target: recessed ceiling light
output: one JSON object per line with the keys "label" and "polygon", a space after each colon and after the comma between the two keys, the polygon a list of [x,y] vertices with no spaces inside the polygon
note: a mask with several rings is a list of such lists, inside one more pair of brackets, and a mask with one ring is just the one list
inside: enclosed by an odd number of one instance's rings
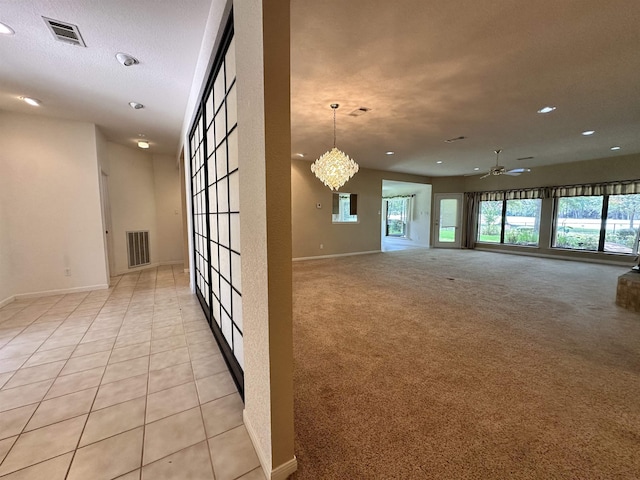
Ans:
{"label": "recessed ceiling light", "polygon": [[590,136],[594,134],[596,132],[593,130],[586,130],[588,131],[583,131],[581,134],[584,136]]}
{"label": "recessed ceiling light", "polygon": [[126,67],[139,64],[139,61],[134,57],[130,55],[125,53],[120,52],[115,55],[115,56],[119,63]]}
{"label": "recessed ceiling light", "polygon": [[621,150],[621,147],[619,146],[612,146],[611,149],[612,150],[614,151]]}
{"label": "recessed ceiling light", "polygon": [[142,109],[146,107],[142,104],[137,102],[129,102],[129,106],[134,109]]}
{"label": "recessed ceiling light", "polygon": [[387,150],[386,155],[393,155],[396,153],[393,151],[388,151]]}
{"label": "recessed ceiling light", "polygon": [[0,34],[5,35],[11,35],[15,34],[15,31],[8,25],[1,22],[0,23]]}
{"label": "recessed ceiling light", "polygon": [[474,170],[475,171],[477,171],[481,169],[479,167],[475,167]]}
{"label": "recessed ceiling light", "polygon": [[545,106],[538,110],[537,112],[543,114],[549,113],[555,110],[557,108],[554,106]]}
{"label": "recessed ceiling light", "polygon": [[303,153],[296,153],[295,155],[301,158],[304,158],[305,156],[305,154]]}
{"label": "recessed ceiling light", "polygon": [[438,161],[435,163],[440,164],[444,163],[442,162],[444,161]]}
{"label": "recessed ceiling light", "polygon": [[150,146],[148,142],[143,140],[141,140],[137,143],[139,148],[144,149],[148,149]]}
{"label": "recessed ceiling light", "polygon": [[24,101],[26,103],[32,106],[40,106],[42,102],[40,100],[30,97],[20,97],[20,99]]}

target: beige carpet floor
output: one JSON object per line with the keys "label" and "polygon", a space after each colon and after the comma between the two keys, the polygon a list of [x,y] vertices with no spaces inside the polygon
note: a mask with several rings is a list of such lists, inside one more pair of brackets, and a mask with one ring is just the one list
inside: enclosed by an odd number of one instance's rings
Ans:
{"label": "beige carpet floor", "polygon": [[628,268],[473,251],[414,250],[294,263],[294,325],[296,453],[300,464],[295,480],[358,479],[640,479],[640,315],[614,305],[617,277]]}

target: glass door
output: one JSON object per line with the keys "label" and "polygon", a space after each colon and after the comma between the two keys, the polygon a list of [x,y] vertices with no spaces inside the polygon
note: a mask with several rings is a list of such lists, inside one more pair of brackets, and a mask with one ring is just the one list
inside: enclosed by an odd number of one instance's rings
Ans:
{"label": "glass door", "polygon": [[462,194],[435,194],[435,203],[434,228],[435,233],[434,242],[434,247],[445,248],[461,248],[461,231],[462,205]]}

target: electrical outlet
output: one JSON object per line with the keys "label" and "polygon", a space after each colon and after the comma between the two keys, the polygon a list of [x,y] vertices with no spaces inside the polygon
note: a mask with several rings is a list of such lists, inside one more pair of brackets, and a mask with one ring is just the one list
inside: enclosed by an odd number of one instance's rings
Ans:
{"label": "electrical outlet", "polygon": [[65,268],[64,272],[65,276],[71,276],[71,269],[69,268]]}

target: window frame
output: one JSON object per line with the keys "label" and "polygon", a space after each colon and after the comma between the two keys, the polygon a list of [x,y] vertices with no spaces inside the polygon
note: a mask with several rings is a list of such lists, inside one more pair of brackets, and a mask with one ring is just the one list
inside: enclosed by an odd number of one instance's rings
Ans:
{"label": "window frame", "polygon": [[[511,243],[505,243],[506,230],[505,227],[507,223],[507,202],[511,201],[524,200],[526,199],[510,199],[504,198],[501,200],[480,200],[478,207],[478,211],[476,221],[476,237],[475,242],[487,245],[496,245],[527,248],[540,248],[540,224],[538,224],[538,232],[537,230],[538,242],[534,245]],[[500,215],[501,220],[500,227],[499,241],[495,242],[483,241],[479,239],[481,224],[482,202],[502,202],[501,214]],[[538,198],[528,199],[526,200],[535,200],[539,201],[538,215],[541,215],[542,209],[542,199]]]}
{"label": "window frame", "polygon": [[[342,192],[334,192],[332,195],[332,224],[359,224],[360,222],[357,211],[357,194]],[[343,218],[346,214],[343,208],[343,204],[342,199],[348,196],[349,200],[349,212],[348,216],[355,216],[355,220],[335,220],[334,217]],[[336,212],[336,203],[337,203],[338,212]],[[337,195],[338,201],[336,202],[335,199]]]}
{"label": "window frame", "polygon": [[[613,194],[591,195],[575,195],[561,196],[554,198],[552,224],[552,230],[550,240],[550,248],[562,251],[579,252],[587,252],[605,254],[610,254],[632,256],[637,255],[632,252],[628,253],[622,252],[614,252],[605,250],[606,236],[607,232],[606,228],[609,214],[609,200],[610,196],[640,195],[640,194]],[[588,249],[583,249],[567,247],[559,247],[555,245],[557,236],[557,230],[559,225],[558,212],[560,199],[567,198],[573,198],[576,197],[602,197],[602,205],[600,213],[600,228],[598,238],[598,246],[596,250]]]}

